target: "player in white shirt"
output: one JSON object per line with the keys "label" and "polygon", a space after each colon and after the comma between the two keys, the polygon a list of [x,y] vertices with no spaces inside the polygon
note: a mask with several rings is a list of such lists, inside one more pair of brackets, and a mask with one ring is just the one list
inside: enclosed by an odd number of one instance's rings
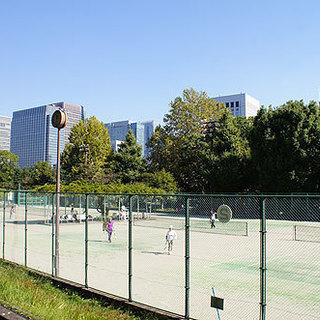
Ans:
{"label": "player in white shirt", "polygon": [[172,251],[173,247],[173,241],[177,239],[177,233],[173,230],[173,226],[171,225],[170,224],[169,229],[166,235],[166,243],[168,246],[168,254],[169,256]]}

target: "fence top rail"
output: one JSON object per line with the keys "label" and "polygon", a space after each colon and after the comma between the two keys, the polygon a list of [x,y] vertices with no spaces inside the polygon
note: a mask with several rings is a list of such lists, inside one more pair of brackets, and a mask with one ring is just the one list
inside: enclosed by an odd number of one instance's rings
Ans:
{"label": "fence top rail", "polygon": [[[293,193],[284,194],[280,193],[251,194],[233,193],[214,193],[210,194],[184,193],[168,193],[164,194],[142,193],[119,193],[97,192],[76,192],[62,191],[58,193],[61,195],[76,195],[103,196],[136,196],[159,197],[172,197],[195,198],[257,198],[320,198],[320,194],[301,193],[297,194]],[[26,194],[50,195],[54,195],[57,193],[54,191],[45,191],[23,190],[2,190],[1,193],[6,194],[6,193],[15,192]]]}

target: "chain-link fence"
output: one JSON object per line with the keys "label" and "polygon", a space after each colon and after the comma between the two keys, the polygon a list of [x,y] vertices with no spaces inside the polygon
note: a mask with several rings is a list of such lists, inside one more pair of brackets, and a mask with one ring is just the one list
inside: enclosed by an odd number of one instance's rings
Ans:
{"label": "chain-link fence", "polygon": [[[15,192],[0,192],[1,209],[0,228],[1,252],[3,258],[37,270],[121,297],[182,315],[187,319],[320,319],[320,196],[284,195],[275,196],[267,195],[168,195],[61,193],[58,200],[55,193]],[[232,210],[232,219],[226,223],[210,219],[222,204]],[[217,301],[223,304],[223,309],[217,308]],[[211,307],[211,296],[217,297]]]}

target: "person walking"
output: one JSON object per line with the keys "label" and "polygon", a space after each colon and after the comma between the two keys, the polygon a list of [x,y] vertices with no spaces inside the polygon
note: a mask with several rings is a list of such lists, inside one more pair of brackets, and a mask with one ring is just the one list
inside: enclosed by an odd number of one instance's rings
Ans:
{"label": "person walking", "polygon": [[173,241],[177,239],[177,233],[173,230],[173,226],[171,225],[170,224],[169,229],[166,235],[166,243],[168,247],[168,255],[170,255],[173,249]]}
{"label": "person walking", "polygon": [[216,215],[216,211],[215,213],[212,209],[211,211],[210,221],[211,227],[211,228],[215,228],[215,223]]}
{"label": "person walking", "polygon": [[108,217],[107,225],[108,239],[109,243],[111,243],[112,231],[113,233],[114,227],[114,221],[113,223],[111,216],[109,219]]}
{"label": "person walking", "polygon": [[10,211],[10,219],[12,219],[12,218],[15,213],[15,207],[16,206],[12,205]]}

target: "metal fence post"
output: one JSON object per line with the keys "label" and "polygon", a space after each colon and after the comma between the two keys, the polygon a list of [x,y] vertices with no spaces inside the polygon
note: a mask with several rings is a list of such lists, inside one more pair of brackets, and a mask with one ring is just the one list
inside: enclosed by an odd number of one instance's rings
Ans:
{"label": "metal fence post", "polygon": [[190,311],[190,234],[189,236],[190,231],[190,227],[189,206],[189,199],[185,197],[185,319],[189,319],[190,315],[189,313]]}
{"label": "metal fence post", "polygon": [[3,203],[3,243],[2,258],[5,259],[5,222],[6,222],[5,218],[6,202],[6,192],[3,193],[4,198]]}
{"label": "metal fence post", "polygon": [[265,320],[266,318],[266,231],[267,233],[266,228],[265,205],[265,198],[261,197],[263,198],[260,198],[260,320]]}
{"label": "metal fence post", "polygon": [[25,266],[27,266],[27,247],[28,241],[27,243],[28,237],[27,239],[28,234],[27,236],[28,226],[27,216],[28,210],[27,201],[27,197],[28,195],[26,191],[25,197],[25,201],[26,199],[25,204],[25,243],[24,254],[25,262]]}
{"label": "metal fence post", "polygon": [[88,205],[89,195],[87,194],[85,194],[85,287],[88,288],[88,213],[89,203]]}
{"label": "metal fence post", "polygon": [[52,225],[52,231],[51,229],[52,235],[52,245],[51,243],[52,251],[52,276],[54,276],[55,272],[55,214],[54,205],[55,201],[54,197],[54,193],[53,192],[51,197],[52,213],[52,217],[51,221]]}
{"label": "metal fence post", "polygon": [[130,195],[129,198],[129,215],[128,238],[128,296],[130,303],[132,300],[132,206],[132,195]]}

